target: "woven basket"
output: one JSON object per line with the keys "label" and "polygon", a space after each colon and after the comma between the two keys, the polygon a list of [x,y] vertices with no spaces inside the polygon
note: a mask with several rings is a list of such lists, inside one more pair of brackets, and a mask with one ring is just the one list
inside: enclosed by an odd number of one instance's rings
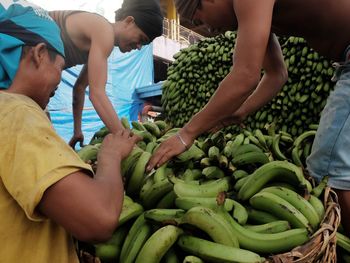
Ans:
{"label": "woven basket", "polygon": [[268,258],[265,263],[273,263],[337,263],[336,246],[336,234],[341,218],[337,195],[331,188],[327,187],[324,193],[324,204],[326,212],[318,231],[314,233],[309,241],[303,245],[299,246],[288,252],[282,254],[274,255]]}

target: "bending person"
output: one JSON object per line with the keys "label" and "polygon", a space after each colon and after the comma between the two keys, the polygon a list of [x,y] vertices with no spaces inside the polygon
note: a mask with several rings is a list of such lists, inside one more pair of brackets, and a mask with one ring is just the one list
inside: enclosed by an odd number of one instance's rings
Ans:
{"label": "bending person", "polygon": [[104,242],[111,237],[117,226],[122,207],[124,192],[121,171],[121,162],[130,152],[138,139],[125,130],[107,135],[102,144],[98,157],[99,166],[94,176],[90,165],[85,164],[71,147],[66,144],[54,130],[44,111],[60,80],[64,62],[63,57],[44,43],[23,47],[19,66],[11,86],[0,92],[1,136],[7,139],[0,142],[1,151],[0,156],[1,165],[0,174],[0,208],[1,218],[0,231],[3,242],[0,247],[0,257],[2,262],[51,263],[79,263],[74,243],[73,237],[85,242]]}
{"label": "bending person", "polygon": [[[350,23],[350,2],[346,0],[335,1],[331,0],[267,0],[263,1],[255,0],[175,0],[175,5],[182,16],[198,23],[206,24],[210,28],[223,32],[227,30],[237,30],[237,36],[234,55],[234,63],[231,71],[220,84],[217,90],[203,109],[198,113],[174,136],[163,142],[150,160],[148,169],[159,166],[191,145],[196,137],[214,127],[242,122],[247,116],[260,108],[272,99],[278,92],[287,80],[287,71],[283,58],[280,46],[274,33],[286,36],[296,36],[304,38],[313,49],[329,59],[341,62],[341,66],[338,70],[339,77],[334,90],[330,95],[322,114],[311,154],[307,160],[307,167],[311,175],[319,180],[324,176],[329,175],[329,185],[336,189],[342,210],[342,221],[349,234],[350,232],[350,159],[348,158],[350,146],[349,134],[350,130]],[[265,74],[260,77],[262,68]]]}
{"label": "bending person", "polygon": [[80,74],[73,88],[73,101],[74,133],[72,138],[69,143],[73,148],[78,141],[82,145],[84,138],[81,127],[82,117],[86,87],[89,85],[89,97],[94,107],[102,121],[111,132],[115,132],[124,129],[114,109],[112,104],[106,94],[105,87],[107,79],[107,60],[113,50],[114,46],[118,46],[122,52],[128,52],[135,49],[139,49],[144,45],[149,44],[155,38],[162,34],[163,20],[159,5],[156,0],[124,0],[122,8],[116,11],[115,23],[111,23],[101,16],[96,14],[83,11],[53,11],[49,12],[50,15],[61,29],[61,37],[63,41],[66,55],[66,68],[80,64],[84,64]]}

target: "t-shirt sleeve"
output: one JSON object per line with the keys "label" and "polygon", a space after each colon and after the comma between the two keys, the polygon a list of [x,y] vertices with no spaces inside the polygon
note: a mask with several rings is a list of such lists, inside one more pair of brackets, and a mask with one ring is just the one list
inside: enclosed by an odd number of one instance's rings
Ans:
{"label": "t-shirt sleeve", "polygon": [[60,138],[54,130],[45,113],[38,109],[24,106],[18,107],[9,116],[2,119],[3,127],[10,127],[5,131],[7,143],[1,144],[4,146],[3,159],[4,163],[0,169],[3,183],[6,189],[21,207],[29,219],[35,221],[44,219],[44,217],[35,211],[46,189],[61,179],[70,174],[80,170],[84,170],[89,174],[93,173],[90,165],[84,163],[72,148]]}

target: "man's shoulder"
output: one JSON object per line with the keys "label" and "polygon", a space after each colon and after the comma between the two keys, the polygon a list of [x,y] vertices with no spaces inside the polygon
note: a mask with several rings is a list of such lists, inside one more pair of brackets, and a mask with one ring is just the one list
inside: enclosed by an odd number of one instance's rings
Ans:
{"label": "man's shoulder", "polygon": [[43,110],[39,107],[40,106],[36,103],[30,98],[24,95],[18,94],[14,94],[6,92],[0,92],[0,103],[2,106],[0,110],[1,115],[4,116],[4,113],[9,112],[15,112],[20,111],[24,113],[29,113],[29,112],[33,113],[35,112],[39,114],[43,113]]}

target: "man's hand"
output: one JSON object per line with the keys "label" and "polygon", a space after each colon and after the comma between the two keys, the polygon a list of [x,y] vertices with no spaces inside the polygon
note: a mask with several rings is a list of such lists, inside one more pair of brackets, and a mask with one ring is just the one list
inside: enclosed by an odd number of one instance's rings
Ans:
{"label": "man's hand", "polygon": [[83,147],[84,146],[83,141],[84,143],[84,136],[82,132],[78,132],[80,133],[74,133],[74,134],[71,139],[70,138],[69,144],[74,150],[75,148],[75,144],[79,142],[80,143],[80,147]]}
{"label": "man's hand", "polygon": [[114,160],[119,159],[120,161],[127,157],[137,142],[141,140],[139,136],[131,134],[129,130],[124,129],[117,132],[108,134],[104,139],[102,143],[100,151],[98,156],[98,160],[110,160],[110,159]]}
{"label": "man's hand", "polygon": [[148,163],[147,167],[147,171],[151,171],[154,167],[159,167],[169,160],[173,157],[183,152],[191,146],[193,142],[193,140],[192,139],[189,143],[189,140],[183,141],[182,133],[178,133],[178,134],[172,136],[163,142],[161,144],[154,154],[153,155]]}

